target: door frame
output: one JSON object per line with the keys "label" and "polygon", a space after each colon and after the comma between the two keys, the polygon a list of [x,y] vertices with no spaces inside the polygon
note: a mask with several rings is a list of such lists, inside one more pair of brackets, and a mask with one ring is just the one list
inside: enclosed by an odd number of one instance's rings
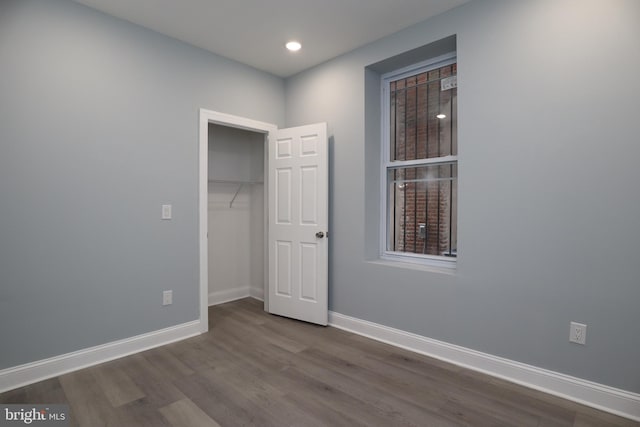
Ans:
{"label": "door frame", "polygon": [[275,124],[268,123],[201,108],[199,112],[199,150],[198,154],[199,164],[198,190],[199,270],[200,304],[200,328],[201,334],[208,331],[208,207],[208,153],[209,149],[208,142],[209,138],[208,125],[213,124],[265,134],[264,181],[264,247],[263,256],[264,276],[264,308],[268,312],[268,281],[269,277],[268,264],[264,259],[267,255],[268,241],[268,168],[269,140],[275,138],[278,128]]}

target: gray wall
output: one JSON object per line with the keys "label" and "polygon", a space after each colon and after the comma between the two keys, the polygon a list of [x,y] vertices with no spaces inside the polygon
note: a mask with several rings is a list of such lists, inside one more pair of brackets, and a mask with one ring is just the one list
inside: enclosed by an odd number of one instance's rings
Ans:
{"label": "gray wall", "polygon": [[209,150],[208,179],[213,179],[237,181],[263,181],[264,159],[260,152],[264,150],[265,140],[265,135],[260,133],[218,125],[208,124]]}
{"label": "gray wall", "polygon": [[[202,107],[282,125],[284,118],[284,85],[282,80],[68,1],[54,0],[3,0],[0,4],[0,318],[0,369],[198,319],[198,109]],[[173,221],[160,221],[161,204],[173,203]],[[161,308],[161,291],[174,289],[174,305]]]}
{"label": "gray wall", "polygon": [[[640,252],[639,141],[640,55],[640,1],[577,1],[475,1],[290,78],[286,83],[286,125],[328,121],[331,138],[331,210],[330,307],[334,311],[473,349],[640,393],[640,308]],[[458,269],[452,275],[376,262],[379,206],[379,96],[376,72],[364,67],[456,34],[459,70],[459,254]],[[568,343],[569,321],[588,323],[587,346]]]}

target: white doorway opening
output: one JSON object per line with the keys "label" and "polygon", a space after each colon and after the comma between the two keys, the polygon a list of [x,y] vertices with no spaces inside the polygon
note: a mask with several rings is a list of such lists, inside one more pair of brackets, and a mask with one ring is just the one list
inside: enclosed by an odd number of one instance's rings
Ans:
{"label": "white doorway opening", "polygon": [[[209,164],[209,134],[210,124],[263,135],[264,151],[262,180],[263,190],[263,248],[262,255],[264,308],[267,312],[323,325],[328,323],[328,143],[326,122],[286,129],[278,129],[275,125],[232,115],[201,109],[199,127],[199,238],[200,314],[201,332],[208,331],[209,275],[208,238],[216,238],[208,234]],[[231,207],[241,188],[241,184],[229,203]],[[249,178],[248,183],[254,182],[254,178]]]}
{"label": "white doorway opening", "polygon": [[[277,126],[271,124],[209,110],[200,109],[199,148],[199,251],[200,303],[200,316],[201,332],[207,332],[208,326],[209,287],[208,285],[209,267],[208,229],[209,177],[209,125],[212,124],[259,133],[265,135],[265,152],[267,151],[269,134],[274,135],[277,130]],[[265,308],[268,312],[268,295],[267,286],[268,282],[267,269],[265,268],[264,290]],[[266,222],[267,214],[265,207],[264,218],[264,254],[268,253],[266,244],[267,230]],[[267,182],[268,174],[264,173],[264,199],[266,207],[268,187]],[[265,172],[266,170],[266,158],[265,160]]]}

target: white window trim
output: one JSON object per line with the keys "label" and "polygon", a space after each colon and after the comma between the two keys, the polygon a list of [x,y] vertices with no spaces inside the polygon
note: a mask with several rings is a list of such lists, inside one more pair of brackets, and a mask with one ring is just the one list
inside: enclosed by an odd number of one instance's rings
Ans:
{"label": "white window trim", "polygon": [[389,120],[390,112],[389,91],[388,93],[389,82],[404,78],[437,68],[456,63],[457,59],[456,51],[387,73],[381,76],[381,138],[380,193],[381,197],[380,246],[380,258],[384,260],[402,263],[418,264],[432,267],[456,269],[457,263],[457,258],[442,256],[391,251],[387,250],[388,237],[387,224],[388,211],[387,172],[388,168],[436,164],[457,162],[458,156],[447,156],[435,158],[401,161],[390,161],[390,142],[389,138],[390,126]]}

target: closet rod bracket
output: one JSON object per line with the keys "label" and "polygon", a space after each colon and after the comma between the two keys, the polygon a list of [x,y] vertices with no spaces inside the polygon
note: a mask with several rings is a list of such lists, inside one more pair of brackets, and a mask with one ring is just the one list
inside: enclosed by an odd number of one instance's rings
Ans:
{"label": "closet rod bracket", "polygon": [[233,197],[230,202],[229,207],[230,208],[232,208],[233,203],[237,197],[244,184],[243,182],[240,182],[238,187]]}

